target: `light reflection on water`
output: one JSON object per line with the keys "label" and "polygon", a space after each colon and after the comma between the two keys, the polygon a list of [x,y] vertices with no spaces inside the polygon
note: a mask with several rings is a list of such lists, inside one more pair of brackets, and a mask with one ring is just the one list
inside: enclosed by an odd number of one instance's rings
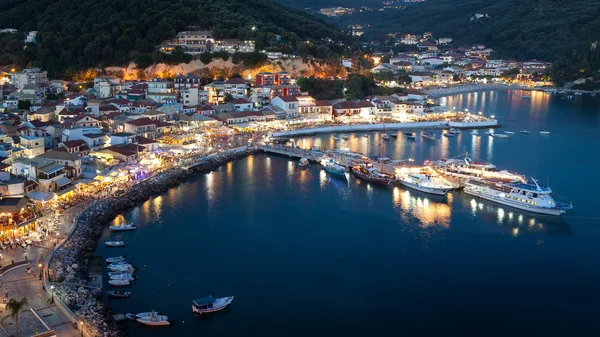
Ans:
{"label": "light reflection on water", "polygon": [[450,225],[451,213],[451,209],[449,205],[445,203],[434,201],[427,196],[414,194],[410,191],[406,189],[403,193],[397,186],[392,189],[393,202],[396,207],[409,214],[420,221],[420,226],[426,227],[433,226],[439,226],[443,228],[448,228]]}

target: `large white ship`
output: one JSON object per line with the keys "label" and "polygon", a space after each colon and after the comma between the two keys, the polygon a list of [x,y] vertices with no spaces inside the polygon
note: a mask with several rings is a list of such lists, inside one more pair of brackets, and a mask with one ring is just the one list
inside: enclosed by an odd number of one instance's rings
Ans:
{"label": "large white ship", "polygon": [[463,156],[455,158],[441,160],[432,164],[435,169],[442,174],[462,178],[502,179],[504,180],[526,182],[526,178],[520,175],[504,170],[500,170],[493,164],[482,161],[473,161],[467,153]]}
{"label": "large white ship", "polygon": [[396,177],[401,184],[407,187],[426,193],[438,195],[444,195],[449,191],[453,189],[453,186],[442,177],[429,170],[420,168],[402,168],[396,170]]}
{"label": "large white ship", "polygon": [[551,197],[552,191],[548,186],[541,186],[532,178],[533,184],[525,182],[508,182],[496,179],[472,179],[467,182],[464,188],[464,192],[493,202],[519,209],[542,214],[551,215],[560,215],[571,209],[572,205],[557,202]]}

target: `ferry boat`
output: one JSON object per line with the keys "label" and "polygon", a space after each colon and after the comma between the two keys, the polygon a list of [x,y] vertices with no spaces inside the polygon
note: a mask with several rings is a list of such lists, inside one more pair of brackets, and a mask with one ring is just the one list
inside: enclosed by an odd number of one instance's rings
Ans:
{"label": "ferry boat", "polygon": [[519,132],[523,134],[530,134],[530,131],[528,130],[520,130]]}
{"label": "ferry boat", "polygon": [[535,179],[532,179],[533,184],[525,182],[508,182],[498,179],[488,179],[480,180],[474,179],[468,181],[464,189],[465,193],[507,206],[540,214],[553,215],[560,215],[571,209],[573,205],[555,202],[551,195],[552,191],[548,186],[540,186]]}
{"label": "ferry boat", "polygon": [[233,296],[220,298],[214,298],[211,296],[207,296],[209,297],[205,297],[192,301],[192,312],[199,314],[212,313],[220,311],[226,309],[230,305],[234,298]]}
{"label": "ferry boat", "polygon": [[442,178],[423,171],[417,172],[405,171],[401,170],[397,173],[396,177],[400,182],[403,185],[410,188],[426,193],[438,195],[444,195],[453,188],[453,187]]}
{"label": "ferry boat", "polygon": [[352,172],[361,179],[373,183],[383,185],[389,185],[392,180],[391,176],[384,173],[379,172],[377,168],[364,164],[360,164],[352,167]]}
{"label": "ferry boat", "polygon": [[328,159],[322,159],[321,161],[321,165],[325,171],[334,175],[342,177],[345,177],[345,167],[342,166],[338,164],[332,159]]}
{"label": "ferry boat", "polygon": [[435,140],[436,138],[435,139],[435,134],[431,132],[424,132],[422,135],[422,137],[426,139]]}
{"label": "ferry boat", "polygon": [[499,171],[495,165],[482,161],[473,161],[469,156],[467,152],[465,155],[454,158],[437,161],[432,165],[442,173],[451,176],[470,179],[477,178],[483,179],[486,178],[491,178],[504,179],[510,181],[514,181],[525,182],[526,180],[523,176],[504,170]]}

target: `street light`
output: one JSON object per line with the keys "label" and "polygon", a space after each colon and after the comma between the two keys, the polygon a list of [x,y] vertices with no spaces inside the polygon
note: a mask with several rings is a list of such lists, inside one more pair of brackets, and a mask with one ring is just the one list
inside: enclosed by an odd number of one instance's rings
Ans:
{"label": "street light", "polygon": [[39,272],[39,280],[43,279],[42,278],[42,269],[43,265],[40,263],[38,264]]}
{"label": "street light", "polygon": [[83,323],[84,325],[83,321],[80,321],[80,327],[81,333],[81,337],[83,337]]}
{"label": "street light", "polygon": [[53,294],[54,285],[51,285],[51,297],[52,295],[51,299],[51,303],[54,303],[54,292]]}

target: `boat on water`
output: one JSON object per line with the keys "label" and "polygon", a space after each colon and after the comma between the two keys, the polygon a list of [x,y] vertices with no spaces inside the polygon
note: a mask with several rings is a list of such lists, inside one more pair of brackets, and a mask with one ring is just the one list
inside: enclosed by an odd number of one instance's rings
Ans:
{"label": "boat on water", "polygon": [[117,225],[112,225],[108,228],[111,229],[113,231],[124,231],[135,230],[137,229],[137,225],[129,223],[125,223],[127,224]]}
{"label": "boat on water", "polygon": [[492,131],[485,131],[484,134],[489,135],[490,135],[490,136],[494,134]]}
{"label": "boat on water", "polygon": [[117,256],[119,257],[115,257],[107,258],[106,261],[107,263],[111,263],[124,262],[125,260],[125,256]]}
{"label": "boat on water", "polygon": [[548,131],[539,131],[539,134],[544,135],[548,135],[551,133]]}
{"label": "boat on water", "polygon": [[408,138],[406,139],[415,140],[416,140],[416,136],[415,135],[411,135],[406,137]]}
{"label": "boat on water", "polygon": [[308,166],[309,164],[309,162],[307,158],[303,157],[299,160],[299,167],[304,168]]}
{"label": "boat on water", "polygon": [[105,244],[108,247],[123,247],[127,244],[123,241],[106,241]]}
{"label": "boat on water", "polygon": [[131,284],[132,283],[128,280],[118,280],[112,279],[108,281],[108,284],[112,286],[127,286]]}
{"label": "boat on water", "polygon": [[390,136],[395,138],[399,136],[398,135],[397,133],[391,133]]}
{"label": "boat on water", "polygon": [[110,279],[113,280],[124,280],[133,281],[137,278],[130,273],[116,273],[118,274],[109,275]]}
{"label": "boat on water", "polygon": [[519,132],[523,134],[530,134],[530,131],[528,130],[520,130]]}
{"label": "boat on water", "polygon": [[369,138],[369,135],[367,134],[363,134],[362,137],[365,138]]}
{"label": "boat on water", "polygon": [[568,94],[567,99],[573,99],[573,95],[569,95]]}
{"label": "boat on water", "polygon": [[526,180],[523,176],[504,170],[500,170],[493,164],[480,160],[474,161],[467,153],[464,155],[449,159],[444,159],[431,164],[437,171],[444,175],[452,176],[461,178],[474,179],[495,178],[518,182],[525,182]]}
{"label": "boat on water", "polygon": [[465,193],[507,206],[540,214],[553,215],[560,215],[571,209],[572,205],[556,202],[551,195],[552,191],[549,187],[539,185],[536,180],[532,178],[533,183],[525,182],[509,182],[499,179],[472,179],[467,182],[464,189]]}
{"label": "boat on water", "polygon": [[169,320],[168,316],[162,315],[152,315],[150,316],[143,317],[135,319],[139,322],[139,323],[150,326],[168,326],[172,324]]}
{"label": "boat on water", "polygon": [[472,135],[479,135],[478,130],[471,130],[470,133]]}
{"label": "boat on water", "polygon": [[148,312],[142,312],[137,314],[129,313],[125,314],[126,318],[133,320],[136,320],[137,318],[148,317],[154,315],[160,315],[160,313],[155,311],[152,311]]}
{"label": "boat on water", "polygon": [[109,297],[120,298],[126,298],[130,297],[131,293],[132,292],[114,291],[107,291],[107,293]]}
{"label": "boat on water", "polygon": [[339,137],[344,140],[348,140],[349,138],[350,137],[346,134],[341,134]]}
{"label": "boat on water", "polygon": [[345,173],[346,171],[345,167],[338,164],[331,158],[325,158],[321,160],[321,165],[325,171],[334,175],[342,177],[345,177]]}
{"label": "boat on water", "polygon": [[334,135],[333,140],[339,140],[340,138],[336,136],[335,137]]}
{"label": "boat on water", "polygon": [[389,185],[393,178],[389,174],[381,173],[377,168],[367,165],[369,164],[360,164],[352,167],[352,172],[361,179],[362,179],[368,182],[383,185]]}
{"label": "boat on water", "polygon": [[404,132],[404,135],[409,136],[411,136],[415,134],[412,132]]}
{"label": "boat on water", "polygon": [[108,275],[109,277],[117,275],[126,274],[133,274],[134,270],[130,270],[128,271],[122,271],[108,272]]}
{"label": "boat on water", "polygon": [[126,264],[122,265],[111,265],[107,267],[110,270],[114,272],[132,272],[136,269],[135,268],[133,265],[129,264]]}
{"label": "boat on water", "polygon": [[444,195],[454,187],[439,176],[435,176],[429,172],[421,170],[416,172],[409,169],[405,170],[401,169],[397,172],[396,177],[402,185],[422,192],[437,195]]}
{"label": "boat on water", "polygon": [[504,131],[505,134],[514,135],[515,133],[516,132],[510,131]]}
{"label": "boat on water", "polygon": [[583,92],[575,92],[574,95],[578,95],[578,96],[583,94],[581,93]]}
{"label": "boat on water", "polygon": [[436,138],[435,139],[435,134],[431,132],[424,132],[422,135],[423,138],[431,140],[435,140]]}
{"label": "boat on water", "polygon": [[216,298],[211,296],[207,296],[209,297],[205,297],[197,299],[192,302],[192,312],[199,314],[204,314],[217,312],[226,309],[232,302],[234,298],[233,296],[228,297]]}
{"label": "boat on water", "polygon": [[506,139],[510,137],[506,134],[492,134],[491,136],[495,138],[499,138]]}
{"label": "boat on water", "polygon": [[447,132],[443,134],[445,137],[453,137],[457,136],[453,133]]}
{"label": "boat on water", "polygon": [[391,139],[390,138],[390,136],[386,133],[382,134],[382,139],[387,140]]}
{"label": "boat on water", "polygon": [[450,128],[448,132],[454,133],[455,134],[460,133],[460,130],[455,128]]}

